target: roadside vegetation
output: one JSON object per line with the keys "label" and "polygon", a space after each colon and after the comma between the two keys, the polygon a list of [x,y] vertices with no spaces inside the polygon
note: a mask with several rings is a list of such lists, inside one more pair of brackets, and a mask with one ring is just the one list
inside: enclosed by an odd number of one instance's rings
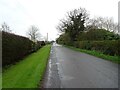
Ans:
{"label": "roadside vegetation", "polygon": [[99,17],[91,19],[90,20],[89,15],[86,9],[84,8],[78,8],[80,9],[75,9],[71,11],[68,12],[66,16],[67,18],[62,19],[57,28],[61,34],[57,39],[56,42],[64,45],[73,47],[78,48],[79,51],[85,52],[102,58],[111,60],[111,61],[119,63],[120,49],[120,35],[118,33],[118,28],[119,26],[117,22],[116,24],[112,18],[104,17]]}
{"label": "roadside vegetation", "polygon": [[13,65],[4,71],[2,77],[3,75],[2,80],[3,80],[2,83],[3,81],[2,86],[4,88],[37,88],[41,86],[41,81],[43,77],[46,67],[48,58],[49,56],[51,45],[47,45],[43,47],[36,52],[33,53],[28,56],[21,61],[19,62],[15,65]]}
{"label": "roadside vegetation", "polygon": [[18,35],[15,34],[9,31],[9,28],[7,28],[8,26],[4,23],[2,26],[2,32],[1,30],[2,36],[2,67],[4,67],[8,66],[12,64],[16,64],[15,63],[20,61],[18,60],[21,60],[26,56],[33,52],[35,52],[46,44],[44,41],[37,40],[38,33],[38,29],[34,26],[33,28],[33,26],[29,29],[30,31],[26,33],[29,33],[30,37],[29,35],[30,38],[25,37]]}
{"label": "roadside vegetation", "polygon": [[45,71],[46,66],[49,55],[51,44],[50,46],[50,42],[43,40],[40,39],[41,35],[39,32],[39,28],[33,25],[31,26],[30,27],[26,33],[27,36],[21,36],[14,33],[12,31],[9,26],[5,23],[4,22],[1,26],[0,30],[0,34],[2,34],[2,75],[0,72],[0,81],[2,80],[2,82],[0,82],[0,87],[2,86],[2,88],[37,88],[41,86],[41,82],[43,75]]}
{"label": "roadside vegetation", "polygon": [[0,71],[0,89],[2,89],[2,73]]}

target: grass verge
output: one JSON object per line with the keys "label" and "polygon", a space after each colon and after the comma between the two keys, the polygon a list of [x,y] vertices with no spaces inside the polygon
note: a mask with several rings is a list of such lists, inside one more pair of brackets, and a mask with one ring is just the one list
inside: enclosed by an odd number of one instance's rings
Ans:
{"label": "grass verge", "polygon": [[33,53],[27,57],[26,58],[15,65],[12,66],[3,72],[2,79],[3,82],[2,85],[3,88],[38,88],[38,86],[40,86],[42,78],[44,74],[46,68],[48,57],[49,57],[50,49],[51,46],[49,45],[47,45],[45,46],[39,50],[37,52]]}
{"label": "grass verge", "polygon": [[100,52],[93,50],[92,51],[90,50],[81,49],[70,46],[66,46],[65,44],[65,47],[67,47],[76,51],[78,51],[86,53],[100,58],[111,61],[115,63],[116,63],[120,64],[120,56],[114,56],[106,55],[101,52]]}
{"label": "grass verge", "polygon": [[2,89],[2,73],[0,71],[0,90]]}

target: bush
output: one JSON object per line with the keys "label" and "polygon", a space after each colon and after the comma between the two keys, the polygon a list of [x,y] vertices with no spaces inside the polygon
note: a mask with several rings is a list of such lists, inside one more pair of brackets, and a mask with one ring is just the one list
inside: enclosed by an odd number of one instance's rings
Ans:
{"label": "bush", "polygon": [[34,43],[32,41],[25,37],[16,35],[11,33],[3,32],[2,30],[2,63],[3,67],[7,65],[12,64],[16,62],[32,52],[36,51],[37,50],[41,47],[41,43],[40,42]]}

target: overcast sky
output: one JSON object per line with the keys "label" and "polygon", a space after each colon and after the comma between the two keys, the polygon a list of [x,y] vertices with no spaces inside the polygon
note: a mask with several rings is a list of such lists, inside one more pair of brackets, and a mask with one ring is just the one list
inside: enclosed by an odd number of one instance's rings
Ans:
{"label": "overcast sky", "polygon": [[109,17],[113,17],[114,21],[117,22],[118,20],[118,1],[120,0],[0,0],[0,24],[3,24],[1,23],[6,22],[10,27],[14,33],[24,36],[26,36],[26,32],[30,26],[31,25],[35,25],[40,29],[40,33],[44,36],[46,36],[48,32],[49,36],[49,40],[54,40],[57,36],[58,38],[58,30],[57,32],[56,27],[58,24],[60,19],[64,18],[66,13],[67,12],[74,9],[81,7],[85,8],[89,13],[91,18],[98,16]]}

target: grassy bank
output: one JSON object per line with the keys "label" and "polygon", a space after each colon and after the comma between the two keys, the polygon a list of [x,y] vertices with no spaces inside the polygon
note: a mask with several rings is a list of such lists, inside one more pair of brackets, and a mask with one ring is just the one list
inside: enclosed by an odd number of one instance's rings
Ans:
{"label": "grassy bank", "polygon": [[15,65],[11,66],[11,67],[4,71],[3,76],[2,78],[3,82],[2,84],[3,88],[38,88],[36,87],[40,86],[40,82],[42,79],[44,72],[46,68],[47,61],[49,56],[50,48],[51,46],[49,45],[47,45],[45,46],[39,50],[37,52],[33,53],[27,57],[26,58]]}
{"label": "grassy bank", "polygon": [[2,73],[0,71],[0,90],[2,89]]}
{"label": "grassy bank", "polygon": [[103,58],[103,59],[111,61],[115,63],[119,63],[120,65],[120,56],[114,56],[106,55],[101,52],[88,50],[81,49],[70,46],[64,46],[67,47],[76,51],[84,52],[85,53],[96,56],[96,57]]}

